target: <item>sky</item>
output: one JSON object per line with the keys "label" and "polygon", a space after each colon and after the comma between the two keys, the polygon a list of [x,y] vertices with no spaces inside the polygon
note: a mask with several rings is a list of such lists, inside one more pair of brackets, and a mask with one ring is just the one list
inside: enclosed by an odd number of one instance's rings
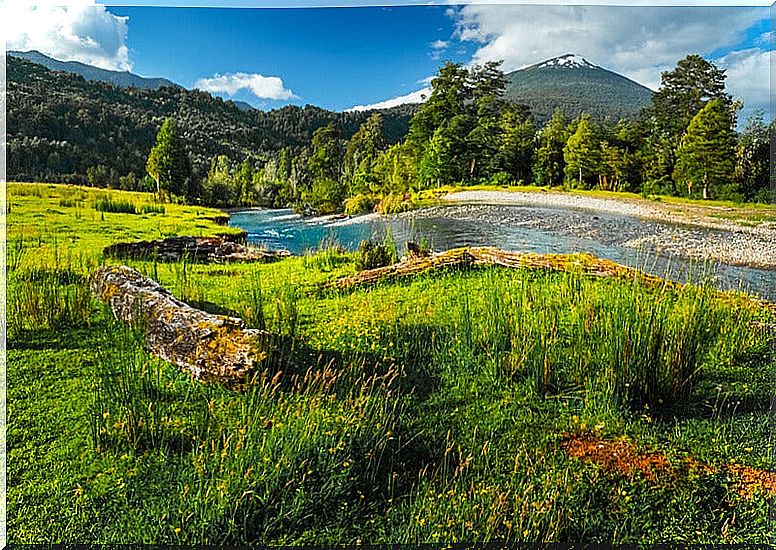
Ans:
{"label": "sky", "polygon": [[[38,50],[57,59],[75,60],[109,69],[131,71],[142,76],[165,77],[187,87],[203,89],[221,97],[245,101],[261,109],[310,104],[334,110],[392,105],[410,100],[418,101],[445,59],[466,65],[502,59],[505,72],[515,70],[564,53],[575,53],[600,66],[616,71],[653,89],[659,88],[661,72],[675,68],[677,60],[696,52],[726,70],[728,91],[745,103],[742,119],[761,108],[770,119],[770,57],[773,45],[768,6],[678,6],[679,2],[664,0],[661,7],[642,0],[625,6],[601,5],[554,4],[548,0],[533,0],[532,5],[511,4],[421,5],[385,7],[294,8],[240,7],[230,8],[142,6],[129,0],[120,5],[95,4],[94,0],[51,0],[36,5],[24,0],[5,0],[0,6],[7,49]],[[276,5],[311,5],[316,0],[270,0]],[[258,0],[232,0],[231,6],[269,5]],[[188,6],[204,5],[206,0],[184,0]],[[339,0],[338,5],[358,4],[361,0]],[[707,0],[718,5],[723,0]]]}

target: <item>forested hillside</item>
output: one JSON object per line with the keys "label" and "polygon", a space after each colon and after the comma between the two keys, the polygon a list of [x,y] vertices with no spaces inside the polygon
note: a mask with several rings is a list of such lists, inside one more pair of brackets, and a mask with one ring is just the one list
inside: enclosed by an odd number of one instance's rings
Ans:
{"label": "forested hillside", "polygon": [[[349,138],[369,116],[369,112],[336,113],[312,106],[301,107],[291,106],[268,112],[241,109],[233,103],[200,91],[192,91],[176,87],[163,87],[156,90],[118,87],[107,83],[88,81],[74,74],[51,71],[38,64],[8,55],[7,60],[7,99],[8,179],[19,181],[61,181],[79,183],[104,183],[135,189],[146,175],[145,164],[157,132],[166,118],[174,117],[184,146],[190,157],[194,174],[200,176],[206,172],[213,157],[224,155],[236,163],[250,156],[260,163],[265,156],[286,147],[294,153],[311,142],[315,129],[333,123],[345,138]],[[403,107],[383,112],[385,139],[390,143],[399,141],[406,133],[412,108]]]}

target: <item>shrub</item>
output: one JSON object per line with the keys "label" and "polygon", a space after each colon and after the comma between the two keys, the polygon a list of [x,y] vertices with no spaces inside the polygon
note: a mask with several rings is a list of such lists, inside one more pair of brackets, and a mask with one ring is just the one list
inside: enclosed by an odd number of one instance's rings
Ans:
{"label": "shrub", "polygon": [[373,198],[363,194],[359,194],[345,201],[344,210],[346,214],[351,215],[365,214],[373,211],[375,206],[375,202]]}
{"label": "shrub", "polygon": [[356,254],[356,267],[359,271],[364,270],[387,266],[393,264],[393,259],[388,246],[384,244],[380,244],[376,243],[371,240],[365,240],[360,243],[359,248]]}
{"label": "shrub", "polygon": [[377,205],[375,209],[378,212],[384,214],[396,214],[410,210],[413,208],[413,203],[409,195],[395,194],[391,194],[384,197]]}

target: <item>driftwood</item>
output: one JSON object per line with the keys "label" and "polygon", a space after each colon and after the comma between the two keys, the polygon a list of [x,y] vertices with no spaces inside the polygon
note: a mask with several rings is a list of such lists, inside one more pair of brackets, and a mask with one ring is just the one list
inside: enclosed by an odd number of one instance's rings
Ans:
{"label": "driftwood", "polygon": [[245,234],[237,234],[212,237],[173,237],[161,240],[120,243],[108,246],[102,251],[106,257],[121,259],[155,259],[161,262],[174,262],[186,258],[191,261],[201,263],[262,262],[270,262],[290,256],[289,251],[267,251],[243,245]]}
{"label": "driftwood", "polygon": [[[343,289],[374,284],[386,279],[414,275],[434,269],[455,267],[466,268],[481,266],[498,266],[512,268],[540,269],[550,271],[575,271],[586,275],[604,278],[609,277],[632,278],[649,287],[680,288],[682,284],[648,274],[642,271],[584,253],[571,255],[526,253],[505,251],[494,247],[468,247],[454,249],[420,258],[411,256],[404,261],[388,266],[362,271],[351,276],[341,278],[329,283],[326,287]],[[718,297],[729,302],[741,303],[758,308],[767,309],[776,315],[776,303],[753,296],[745,295],[736,295],[728,292],[718,291]]]}
{"label": "driftwood", "polygon": [[573,270],[597,277],[626,276],[636,277],[648,285],[676,285],[671,282],[607,260],[600,259],[588,254],[568,255],[538,254],[505,251],[492,247],[470,247],[454,249],[424,257],[411,257],[404,261],[385,267],[362,271],[352,276],[341,278],[330,283],[329,287],[344,288],[373,284],[387,278],[413,275],[439,268],[459,267],[463,268],[488,265],[515,268],[543,269],[552,271],[565,270]]}
{"label": "driftwood", "polygon": [[146,348],[154,355],[190,372],[196,380],[215,381],[234,388],[242,387],[250,373],[267,358],[267,350],[271,340],[267,332],[255,329],[246,329],[242,319],[210,314],[192,307],[178,300],[159,284],[125,265],[99,268],[92,276],[91,289],[96,297],[109,305],[116,319],[139,328],[144,332]]}

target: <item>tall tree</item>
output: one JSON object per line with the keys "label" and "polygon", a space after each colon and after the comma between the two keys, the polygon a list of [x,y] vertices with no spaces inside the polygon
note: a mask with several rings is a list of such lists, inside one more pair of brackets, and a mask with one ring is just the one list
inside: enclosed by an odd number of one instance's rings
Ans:
{"label": "tall tree", "polygon": [[721,190],[730,185],[734,178],[736,138],[729,106],[722,99],[715,99],[708,102],[691,121],[677,151],[677,160],[674,175],[676,181],[686,183],[688,194],[692,193],[693,187],[701,186],[703,199],[719,195]]}
{"label": "tall tree", "polygon": [[748,121],[738,140],[736,160],[736,178],[739,182],[741,194],[748,199],[759,199],[765,202],[769,185],[770,144],[773,131],[776,127],[776,122],[771,123],[770,131],[764,120],[762,111],[754,114]]}
{"label": "tall tree", "polygon": [[379,184],[374,174],[374,167],[379,154],[385,148],[385,141],[383,135],[383,119],[381,114],[375,113],[363,123],[349,141],[344,158],[343,176],[348,187],[348,195],[352,196],[358,193],[367,193],[377,191]]}
{"label": "tall tree", "polygon": [[437,76],[431,82],[431,92],[429,96],[412,119],[410,125],[408,140],[417,146],[424,147],[431,139],[438,128],[445,122],[449,122],[452,117],[463,114],[472,96],[469,81],[469,71],[460,65],[447,61],[439,71]]}
{"label": "tall tree", "polygon": [[675,69],[661,73],[661,87],[653,94],[651,106],[644,110],[643,117],[650,134],[645,142],[646,150],[642,152],[642,158],[648,162],[646,169],[649,181],[666,181],[671,175],[674,167],[676,150],[692,119],[711,100],[718,100],[733,113],[737,107],[725,90],[725,72],[699,55],[692,54],[679,61]]}
{"label": "tall tree", "polygon": [[692,54],[678,62],[674,70],[661,73],[661,85],[658,91],[654,93],[652,100],[651,114],[656,117],[659,125],[676,139],[681,137],[692,119],[710,100],[718,99],[728,108],[732,106],[732,98],[725,90],[725,72],[700,56]]}
{"label": "tall tree", "polygon": [[188,193],[191,176],[191,168],[190,161],[176,130],[175,119],[167,117],[156,135],[156,142],[150,152],[146,165],[147,172],[155,181],[157,194],[161,195],[162,191],[175,195],[182,196]]}
{"label": "tall tree", "polygon": [[342,161],[342,148],[339,137],[339,130],[332,123],[317,129],[313,134],[312,147],[312,154],[308,162],[308,166],[312,177],[311,186],[303,196],[303,200],[314,209],[322,213],[327,213],[335,211],[340,208],[346,196],[345,187],[340,181]]}
{"label": "tall tree", "polygon": [[575,132],[569,137],[563,150],[566,180],[580,188],[590,188],[593,178],[599,174],[601,158],[600,142],[597,135],[597,128],[588,113],[583,113],[577,123]]}
{"label": "tall tree", "polygon": [[500,123],[500,137],[497,153],[494,157],[497,163],[497,170],[508,174],[512,180],[527,183],[531,181],[532,161],[535,150],[536,138],[536,128],[529,110],[520,106],[510,106],[502,115]]}
{"label": "tall tree", "polygon": [[547,125],[541,130],[538,140],[538,147],[535,153],[534,164],[534,182],[539,185],[554,186],[563,184],[565,164],[564,155],[564,148],[569,135],[568,122],[561,109],[556,109]]}

